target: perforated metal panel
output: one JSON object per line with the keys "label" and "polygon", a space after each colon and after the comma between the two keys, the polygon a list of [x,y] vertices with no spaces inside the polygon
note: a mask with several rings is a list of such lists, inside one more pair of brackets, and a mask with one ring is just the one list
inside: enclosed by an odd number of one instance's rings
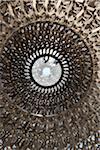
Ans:
{"label": "perforated metal panel", "polygon": [[76,0],[72,1],[59,0],[55,1],[46,0],[42,1],[34,0],[17,0],[13,1],[1,1],[0,4],[0,149],[25,150],[70,150],[74,149],[81,150],[79,149],[88,150],[99,150],[100,146],[99,144],[100,140],[99,120],[100,112],[99,114],[100,104],[100,70],[99,66],[100,60],[100,55],[99,51],[100,47],[99,40],[100,42],[100,34],[99,21],[100,17],[99,13],[99,9],[100,2],[98,1]]}

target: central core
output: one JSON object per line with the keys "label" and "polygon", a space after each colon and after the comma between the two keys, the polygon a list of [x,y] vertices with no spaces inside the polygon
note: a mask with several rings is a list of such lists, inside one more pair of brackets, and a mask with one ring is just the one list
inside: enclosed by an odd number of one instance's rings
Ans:
{"label": "central core", "polygon": [[50,68],[48,67],[44,67],[42,71],[42,76],[45,77],[50,76],[51,72]]}
{"label": "central core", "polygon": [[57,59],[50,56],[43,56],[39,58],[34,62],[34,63],[32,67],[31,73],[32,71],[32,76],[35,81],[36,82],[40,85],[46,87],[51,86],[57,83],[59,80],[62,74],[62,69],[60,64],[58,60]]}

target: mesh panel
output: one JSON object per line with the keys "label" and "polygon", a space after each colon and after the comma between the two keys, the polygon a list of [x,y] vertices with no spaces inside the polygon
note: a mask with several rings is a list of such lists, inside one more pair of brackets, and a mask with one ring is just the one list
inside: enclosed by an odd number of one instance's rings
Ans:
{"label": "mesh panel", "polygon": [[[0,149],[25,150],[67,150],[80,149],[89,150],[87,149],[99,150],[100,146],[99,116],[100,100],[100,72],[99,70],[100,58],[99,50],[100,48],[99,40],[100,42],[100,14],[99,9],[100,1],[80,0],[69,1],[63,0],[41,0],[43,1],[35,0],[30,0],[2,1],[0,2],[0,78],[1,76],[0,83]],[[32,70],[34,63],[43,57],[43,63],[37,64],[36,70],[39,68],[41,73],[41,68],[45,67],[50,67],[50,60],[55,59],[54,63],[51,68],[60,64],[61,68],[61,72],[58,80],[52,81],[55,77],[50,79],[52,84],[46,82],[42,82],[35,80]],[[53,69],[52,73],[55,73],[56,69]],[[36,71],[36,76],[38,76]]]}

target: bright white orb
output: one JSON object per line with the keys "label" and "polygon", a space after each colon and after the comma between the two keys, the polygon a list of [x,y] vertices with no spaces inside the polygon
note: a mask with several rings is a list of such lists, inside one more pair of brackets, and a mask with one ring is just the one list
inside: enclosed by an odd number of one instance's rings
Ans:
{"label": "bright white orb", "polygon": [[40,85],[45,87],[54,85],[55,84],[59,81],[60,78],[62,73],[62,69],[60,63],[54,58],[50,56],[49,57],[47,60],[46,58],[46,62],[44,58],[46,57],[41,56],[43,57],[41,57],[35,61],[32,67],[32,76],[35,81],[36,82]]}

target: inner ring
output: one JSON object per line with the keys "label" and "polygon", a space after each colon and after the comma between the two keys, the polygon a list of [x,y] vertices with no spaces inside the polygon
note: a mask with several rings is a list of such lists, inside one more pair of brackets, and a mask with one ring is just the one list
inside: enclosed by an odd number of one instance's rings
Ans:
{"label": "inner ring", "polygon": [[31,72],[32,76],[32,77],[35,81],[36,82],[40,85],[44,87],[52,86],[56,84],[60,79],[62,74],[62,69],[61,65],[57,59],[53,57],[49,56],[43,56],[39,58],[32,64]]}

